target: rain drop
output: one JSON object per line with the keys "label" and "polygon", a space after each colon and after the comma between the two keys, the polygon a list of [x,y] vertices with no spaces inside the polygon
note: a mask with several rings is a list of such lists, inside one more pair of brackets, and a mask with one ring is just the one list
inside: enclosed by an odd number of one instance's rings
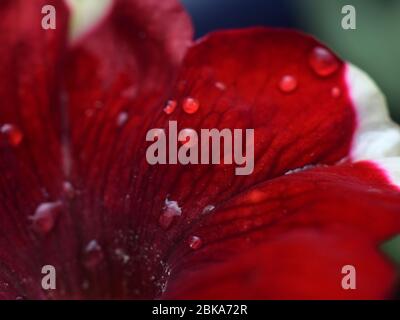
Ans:
{"label": "rain drop", "polygon": [[58,214],[59,214],[62,208],[62,203],[59,201],[55,202],[46,202],[39,205],[35,211],[34,215],[29,218],[32,222],[32,227],[35,232],[39,234],[44,235],[50,232],[54,228]]}
{"label": "rain drop", "polygon": [[334,98],[337,98],[341,96],[341,91],[339,87],[334,87],[331,89],[331,93]]}
{"label": "rain drop", "polygon": [[204,208],[202,212],[202,214],[205,214],[203,215],[211,213],[215,208],[215,206],[213,205],[208,205],[205,207]]}
{"label": "rain drop", "polygon": [[9,145],[16,147],[20,144],[23,138],[23,134],[22,133],[15,125],[9,124],[5,124],[1,126],[0,130],[1,134],[5,136],[7,141]]}
{"label": "rain drop", "polygon": [[71,199],[73,199],[75,196],[75,190],[72,184],[68,181],[64,181],[63,184],[63,192],[66,198]]}
{"label": "rain drop", "polygon": [[226,90],[226,85],[222,82],[218,82],[220,81],[216,82],[215,83],[215,87],[220,90],[222,91]]}
{"label": "rain drop", "polygon": [[324,48],[320,47],[315,47],[312,51],[309,58],[309,62],[312,69],[317,75],[324,77],[328,76],[334,73],[339,67],[339,63],[337,59],[331,52]]}
{"label": "rain drop", "polygon": [[117,125],[118,127],[122,127],[127,121],[129,117],[127,112],[120,112],[117,117]]}
{"label": "rain drop", "polygon": [[168,113],[168,115],[173,113],[176,108],[177,104],[178,103],[174,100],[169,100],[163,110],[167,115]]}
{"label": "rain drop", "polygon": [[127,262],[130,260],[130,256],[125,253],[121,248],[118,248],[114,250],[115,254],[119,260],[121,260],[123,264],[129,263]]}
{"label": "rain drop", "polygon": [[91,240],[86,246],[84,250],[83,265],[88,269],[93,269],[97,267],[100,264],[104,257],[102,248],[101,247],[96,240]]}
{"label": "rain drop", "polygon": [[175,218],[181,216],[182,212],[182,209],[181,209],[176,201],[171,201],[167,199],[165,201],[165,205],[163,209],[163,213],[160,215],[159,220],[159,225],[165,230],[167,230],[171,225]]}
{"label": "rain drop", "polygon": [[290,75],[284,75],[280,81],[279,86],[279,87],[282,92],[289,93],[293,91],[297,88],[297,82],[296,78]]}
{"label": "rain drop", "polygon": [[189,247],[194,250],[195,250],[199,249],[202,245],[202,239],[197,236],[191,236],[189,240]]}
{"label": "rain drop", "polygon": [[188,114],[192,114],[196,112],[199,108],[199,101],[196,99],[189,97],[188,97],[184,99],[183,104],[183,110]]}
{"label": "rain drop", "polygon": [[90,286],[89,281],[85,280],[84,282],[83,280],[82,286],[83,291],[84,290],[88,290]]}

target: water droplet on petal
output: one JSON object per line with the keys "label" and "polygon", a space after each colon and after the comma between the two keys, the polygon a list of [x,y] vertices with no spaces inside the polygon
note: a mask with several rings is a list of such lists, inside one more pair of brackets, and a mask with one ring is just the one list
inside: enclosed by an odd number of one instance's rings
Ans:
{"label": "water droplet on petal", "polygon": [[84,282],[83,280],[82,287],[83,290],[88,290],[90,286],[90,285],[89,281],[85,280]]}
{"label": "water droplet on petal", "polygon": [[202,212],[202,214],[208,214],[212,212],[215,208],[215,206],[213,205],[208,205],[205,207],[204,208]]}
{"label": "water droplet on petal", "polygon": [[55,202],[46,202],[39,205],[35,211],[34,215],[29,218],[32,222],[32,226],[33,230],[39,234],[44,235],[50,232],[54,228],[58,214],[61,212],[62,207],[62,203],[59,201]]}
{"label": "water droplet on petal", "polygon": [[176,108],[177,104],[178,103],[174,100],[169,100],[163,110],[167,115],[168,113],[168,115],[173,113]]}
{"label": "water droplet on petal", "polygon": [[339,67],[339,62],[335,56],[331,52],[326,49],[322,47],[315,47],[312,51],[309,58],[309,62],[312,69],[317,75],[324,77],[328,76],[334,73]]}
{"label": "water droplet on petal", "polygon": [[1,126],[0,131],[5,137],[6,139],[8,144],[15,147],[19,145],[21,142],[23,138],[23,134],[22,133],[15,125],[11,124],[5,124]]}
{"label": "water droplet on petal", "polygon": [[84,253],[83,260],[83,265],[88,269],[93,269],[99,265],[103,259],[104,257],[103,251],[101,247],[96,240],[91,240],[86,246],[83,253]]}
{"label": "water droplet on petal", "polygon": [[290,75],[284,75],[280,81],[279,86],[280,90],[286,93],[288,93],[294,91],[297,87],[297,79],[294,77]]}
{"label": "water droplet on petal", "polygon": [[183,104],[183,109],[186,113],[191,114],[196,113],[199,108],[199,101],[196,99],[189,97],[188,97],[184,99]]}
{"label": "water droplet on petal", "polygon": [[218,82],[220,81],[216,82],[215,83],[215,87],[220,90],[222,91],[226,90],[226,85],[222,82]]}
{"label": "water droplet on petal", "polygon": [[125,253],[125,251],[120,248],[118,248],[114,250],[115,254],[119,260],[121,260],[123,264],[129,263],[127,262],[130,260],[130,256],[129,255]]}
{"label": "water droplet on petal", "polygon": [[118,127],[122,127],[127,121],[129,117],[127,112],[120,112],[117,117],[117,125]]}
{"label": "water droplet on petal", "polygon": [[189,247],[194,250],[195,250],[199,249],[202,245],[202,239],[197,236],[191,236],[189,240]]}
{"label": "water droplet on petal", "polygon": [[163,209],[163,213],[160,215],[159,220],[159,224],[164,230],[168,229],[171,225],[175,218],[181,216],[182,213],[182,209],[181,209],[176,201],[171,201],[167,199],[165,201],[165,205]]}
{"label": "water droplet on petal", "polygon": [[63,184],[63,192],[67,199],[73,199],[75,196],[75,190],[72,184],[68,181],[64,181]]}
{"label": "water droplet on petal", "polygon": [[248,199],[253,203],[258,203],[263,201],[264,199],[265,201],[265,193],[259,190],[255,189],[248,194]]}
{"label": "water droplet on petal", "polygon": [[339,87],[333,87],[331,91],[332,96],[335,98],[337,98],[341,96],[341,91]]}

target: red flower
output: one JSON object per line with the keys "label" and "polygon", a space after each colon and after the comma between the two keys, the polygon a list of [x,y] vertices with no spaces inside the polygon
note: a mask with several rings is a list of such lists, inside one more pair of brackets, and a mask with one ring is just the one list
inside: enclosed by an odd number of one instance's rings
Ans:
{"label": "red flower", "polygon": [[[395,286],[395,267],[379,250],[380,244],[400,231],[400,130],[389,119],[383,97],[375,85],[365,74],[342,60],[315,39],[295,31],[260,28],[216,32],[191,44],[191,24],[183,9],[174,0],[115,0],[95,19],[75,20],[72,34],[68,35],[68,9],[61,0],[7,0],[0,3],[0,121],[1,125],[0,170],[0,298],[6,298],[182,298],[389,298]],[[146,132],[153,128],[167,128],[169,120],[176,120],[180,128],[255,129],[255,166],[252,175],[236,176],[234,165],[149,165],[146,160]],[[57,271],[57,289],[46,291],[41,288],[42,265],[53,265]],[[43,30],[41,7],[48,4],[57,8],[57,30]],[[345,264],[356,268],[356,290],[344,290],[341,284]]]}

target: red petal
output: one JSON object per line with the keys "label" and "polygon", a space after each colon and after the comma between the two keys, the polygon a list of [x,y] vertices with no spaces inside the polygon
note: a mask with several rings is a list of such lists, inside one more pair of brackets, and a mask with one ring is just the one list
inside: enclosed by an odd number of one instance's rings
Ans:
{"label": "red petal", "polygon": [[[209,265],[183,270],[178,279],[173,279],[164,297],[179,299],[377,299],[388,298],[392,292],[395,279],[395,273],[393,268],[374,248],[366,239],[358,238],[358,234],[347,230],[313,229],[298,228],[292,231],[288,231],[253,249],[232,255],[229,261],[223,262],[217,265]],[[355,289],[345,289],[341,285],[347,271],[342,272],[344,266],[351,266],[355,268]]]}
{"label": "red petal", "polygon": [[[63,175],[60,163],[62,146],[61,121],[58,104],[59,75],[58,71],[67,35],[67,11],[62,1],[48,0],[25,1],[21,0],[1,1],[0,8],[0,95],[1,99],[0,114],[1,139],[0,146],[0,297],[14,299],[29,294],[36,297],[43,296],[39,279],[41,268],[47,261],[42,257],[48,253],[48,246],[40,247],[41,241],[32,231],[28,217],[33,215],[39,203],[49,201],[58,196],[63,179]],[[53,5],[57,12],[57,30],[42,30],[42,8],[46,5]]]}
{"label": "red petal", "polygon": [[[235,176],[235,165],[176,165],[164,166],[156,165],[147,169],[141,169],[141,174],[147,181],[155,181],[136,191],[151,199],[157,194],[164,200],[167,195],[190,211],[190,216],[195,216],[207,205],[217,203],[259,182],[281,175],[290,170],[312,164],[332,164],[348,155],[355,127],[355,111],[348,95],[345,77],[345,65],[331,52],[327,51],[336,62],[338,68],[328,76],[320,77],[313,69],[309,61],[314,48],[326,48],[311,37],[292,31],[257,28],[237,31],[216,32],[202,40],[192,47],[187,55],[175,89],[170,99],[180,104],[172,114],[163,112],[164,105],[159,106],[159,113],[152,116],[153,122],[149,124],[149,128],[168,128],[168,121],[177,120],[179,129],[190,128],[200,133],[200,129],[255,129],[255,171],[249,176]],[[297,87],[293,92],[281,92],[280,81],[288,74],[296,79]],[[194,113],[189,113],[184,110],[188,98],[198,102],[198,110]],[[340,88],[342,94],[338,97],[331,94],[334,87]]]}
{"label": "red petal", "polygon": [[[307,60],[315,47],[321,46],[316,40],[292,31],[275,31],[267,29],[252,29],[243,31],[217,33],[193,46],[186,57],[176,85],[170,97],[165,96],[161,104],[154,96],[142,101],[140,93],[133,104],[121,102],[116,98],[121,93],[121,86],[115,84],[107,93],[109,98],[104,101],[114,102],[115,107],[106,107],[101,113],[93,115],[93,122],[83,121],[80,106],[88,106],[79,97],[79,89],[77,84],[72,92],[74,111],[73,120],[88,126],[75,128],[79,161],[86,187],[85,204],[81,207],[89,212],[84,217],[88,239],[102,234],[103,241],[116,238],[116,229],[120,230],[122,240],[111,248],[122,249],[131,257],[137,257],[137,261],[130,261],[127,266],[114,264],[113,278],[133,268],[140,279],[161,279],[152,285],[158,287],[162,284],[165,272],[163,267],[176,242],[182,241],[182,234],[192,224],[196,224],[200,214],[207,205],[216,205],[255,184],[280,175],[289,170],[313,163],[334,163],[348,154],[355,125],[354,111],[347,95],[343,63],[333,56],[339,67],[331,76],[322,78],[315,73]],[[178,120],[179,128],[219,128],[255,128],[256,160],[254,173],[249,176],[235,176],[234,166],[202,166],[162,165],[151,166],[146,162],[144,141],[147,130],[154,128],[168,128],[168,120]],[[280,79],[289,74],[297,78],[298,88],[292,93],[282,92],[279,87]],[[130,116],[119,132],[115,122],[119,116],[115,110],[125,110]],[[168,100],[176,100],[179,104],[173,112],[163,112]],[[331,88],[338,85],[344,92],[340,97],[332,97]],[[138,241],[134,247],[126,239],[131,232]],[[141,289],[150,295],[155,294],[148,282]],[[87,92],[87,85],[83,83],[79,86],[83,92]],[[171,215],[170,204],[176,209]],[[85,139],[81,139],[83,132],[87,132]],[[166,212],[166,220],[161,216]]]}
{"label": "red petal", "polygon": [[[105,259],[98,268],[84,275],[90,286],[87,295],[102,297],[106,294],[113,297],[152,297],[155,289],[154,280],[149,280],[160,266],[160,251],[147,249],[152,245],[149,239],[143,240],[137,225],[146,226],[140,215],[149,208],[150,203],[146,203],[145,208],[139,209],[139,199],[133,189],[134,179],[142,174],[138,161],[139,151],[144,141],[143,137],[156,110],[166,99],[177,75],[178,67],[191,41],[192,31],[189,18],[177,1],[117,0],[109,17],[73,50],[69,58],[67,78],[71,129],[72,163],[69,180],[77,190],[83,190],[75,199],[73,210],[80,224],[75,231],[82,247],[94,239],[103,247]],[[146,254],[149,261],[143,261]]]}
{"label": "red petal", "polygon": [[[173,82],[178,67],[189,44],[192,31],[189,18],[176,1],[148,1],[116,0],[109,16],[65,56],[67,11],[62,1],[3,1],[1,5],[1,57],[0,90],[3,107],[0,111],[1,131],[1,196],[2,200],[0,216],[2,238],[0,244],[0,285],[8,287],[5,297],[14,298],[16,292],[29,298],[51,297],[51,293],[41,291],[41,267],[46,264],[53,264],[58,272],[56,297],[80,297],[90,285],[89,297],[134,296],[139,285],[131,280],[128,288],[125,281],[109,282],[109,278],[99,281],[103,274],[130,279],[133,271],[125,265],[125,253],[111,243],[120,232],[119,227],[127,224],[128,217],[117,219],[105,229],[104,215],[103,178],[110,169],[108,158],[115,155],[116,149],[113,144],[123,138],[128,131],[122,129],[125,111],[132,126],[142,125],[142,115],[165,96]],[[55,5],[57,13],[57,31],[41,29],[42,9],[43,5]],[[98,248],[104,252],[104,258],[94,272],[84,269],[85,264],[91,265],[103,257]],[[122,275],[118,268],[121,264],[130,273]],[[100,246],[89,246],[93,238],[99,242]],[[135,133],[130,142],[140,145]],[[18,254],[9,251],[15,245],[18,249]],[[64,202],[61,209],[56,204],[60,199]],[[60,75],[65,76],[62,80],[64,86],[60,88]],[[133,166],[131,150],[129,167]],[[100,111],[94,117],[90,117],[94,111]],[[62,58],[68,59],[67,66]],[[115,239],[117,246],[123,246]],[[113,264],[118,266],[112,271]]]}
{"label": "red petal", "polygon": [[[380,256],[377,249],[381,242],[400,232],[400,192],[388,184],[382,172],[368,162],[331,167],[321,167],[295,173],[263,183],[227,201],[213,212],[202,217],[181,235],[181,239],[189,239],[194,235],[202,240],[202,247],[194,251],[186,242],[180,242],[168,263],[172,271],[173,283],[167,290],[166,297],[217,299],[284,298],[288,299],[327,298],[385,298],[392,287],[395,269]],[[357,266],[357,280],[360,285],[355,291],[343,291],[340,285],[340,269],[347,264]],[[259,273],[256,280],[248,282],[252,272]],[[240,255],[258,246],[252,253]],[[340,228],[339,232],[331,232],[332,228]],[[197,280],[188,282],[187,277]],[[221,282],[214,280],[222,276]],[[295,231],[296,237],[290,236]],[[286,240],[288,233],[290,241]]]}
{"label": "red petal", "polygon": [[[40,297],[38,267],[47,263],[56,265],[60,278],[56,297],[152,297],[161,289],[169,266],[165,264],[181,253],[179,244],[198,222],[197,217],[207,204],[218,205],[256,184],[307,164],[331,164],[348,155],[355,126],[355,116],[344,79],[344,64],[333,56],[337,66],[332,74],[317,75],[310,66],[309,55],[320,44],[313,39],[295,32],[258,29],[214,34],[191,49],[174,89],[173,83],[191,33],[188,19],[181,7],[173,1],[147,1],[117,0],[109,17],[78,45],[68,56],[62,108],[54,108],[53,97],[57,83],[55,65],[64,36],[46,33],[47,45],[31,26],[23,24],[16,38],[5,36],[6,50],[0,54],[5,70],[4,79],[13,79],[13,74],[21,78],[15,87],[24,90],[34,83],[41,84],[37,101],[25,92],[19,97],[7,83],[0,83],[12,111],[6,120],[21,127],[24,136],[20,155],[16,156],[7,149],[5,162],[0,162],[5,178],[2,193],[3,200],[0,217],[9,235],[0,239],[0,272],[6,282],[14,285],[10,293],[21,292],[33,297]],[[256,128],[256,171],[247,177],[234,176],[234,167],[149,166],[145,159],[145,134],[149,128],[164,127],[173,119],[179,119],[179,126],[193,128]],[[381,227],[361,223],[358,217],[348,223],[370,240],[380,239],[397,228],[397,224],[387,226],[397,205],[393,191],[373,168],[365,171],[378,176],[366,182],[377,183],[386,197],[376,199],[376,204],[390,202]],[[47,217],[42,209],[56,207],[63,212],[42,225],[54,225],[54,231],[43,238],[33,234],[25,220],[39,210],[37,217]],[[23,67],[13,73],[6,66],[13,63],[11,49],[17,48],[23,38],[28,37],[25,41],[35,54],[24,54],[19,61]],[[192,238],[191,249],[208,250],[212,237]],[[11,145],[21,145],[19,132],[7,126],[3,131]],[[159,224],[163,209],[178,220],[166,231]],[[162,111],[168,98],[179,101],[179,107],[169,117]],[[10,242],[20,248],[18,257],[9,252]],[[11,14],[10,1],[1,7],[9,15],[16,14],[16,6]],[[36,20],[39,16],[38,1],[30,7]],[[50,46],[49,68],[42,60]],[[341,96],[331,94],[333,85],[343,91]],[[220,243],[224,256],[228,253],[225,239]],[[56,204],[60,197],[65,202],[61,210]],[[7,15],[5,25],[10,28],[11,18]],[[226,237],[228,229],[222,228],[221,236]],[[276,227],[269,234],[281,234]],[[194,260],[210,257],[193,255]],[[33,67],[33,78],[26,70]],[[244,245],[243,237],[238,237],[238,243]],[[51,202],[43,207],[37,207],[42,202]],[[186,113],[180,108],[185,100]],[[72,136],[66,140],[66,128]],[[50,194],[42,195],[43,186]],[[32,251],[36,258],[31,262]],[[284,232],[288,225],[282,224]]]}

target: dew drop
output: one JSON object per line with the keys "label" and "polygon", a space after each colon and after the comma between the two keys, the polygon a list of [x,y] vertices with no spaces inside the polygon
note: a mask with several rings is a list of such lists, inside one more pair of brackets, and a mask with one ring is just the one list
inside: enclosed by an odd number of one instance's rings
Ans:
{"label": "dew drop", "polygon": [[167,115],[168,113],[168,115],[173,113],[177,106],[177,104],[176,100],[169,100],[163,110]]}
{"label": "dew drop", "polygon": [[66,198],[71,199],[73,199],[75,196],[75,190],[72,184],[68,181],[64,181],[63,184],[63,192]]}
{"label": "dew drop", "polygon": [[259,203],[265,200],[265,193],[259,190],[255,189],[248,194],[248,198],[251,202],[255,204],[255,203]]}
{"label": "dew drop", "polygon": [[62,207],[62,203],[59,201],[55,202],[46,202],[39,205],[35,211],[34,215],[29,218],[32,222],[32,227],[35,232],[39,234],[44,235],[50,232],[54,228],[58,214],[61,212]]}
{"label": "dew drop", "polygon": [[127,112],[120,112],[117,117],[117,125],[118,127],[122,127],[127,121],[129,117]]}
{"label": "dew drop", "polygon": [[339,87],[334,87],[331,89],[331,93],[334,98],[337,98],[341,96],[341,91]]}
{"label": "dew drop", "polygon": [[195,250],[199,249],[202,245],[202,239],[197,236],[191,236],[189,240],[189,247],[194,250]]}
{"label": "dew drop", "polygon": [[324,77],[328,76],[334,73],[339,67],[339,63],[337,59],[331,52],[324,48],[320,47],[315,47],[312,51],[309,58],[309,62],[312,69],[317,75]]}
{"label": "dew drop", "polygon": [[21,142],[23,138],[23,135],[19,128],[12,124],[5,124],[1,126],[0,131],[6,138],[8,144],[14,147],[18,146]]}
{"label": "dew drop", "polygon": [[189,97],[188,97],[184,99],[183,104],[183,110],[188,114],[192,114],[196,112],[199,108],[199,101],[196,99]]}
{"label": "dew drop", "polygon": [[120,248],[116,248],[114,252],[118,259],[122,261],[123,264],[125,264],[129,262],[130,258],[130,256],[129,255],[125,253],[125,251]]}
{"label": "dew drop", "polygon": [[96,240],[91,240],[86,246],[83,253],[84,253],[83,260],[83,265],[88,269],[93,269],[97,267],[100,264],[104,257],[102,248],[101,247]]}
{"label": "dew drop", "polygon": [[222,82],[218,82],[220,81],[216,82],[215,83],[215,87],[220,90],[222,91],[226,90],[226,85]]}
{"label": "dew drop", "polygon": [[89,281],[85,280],[84,282],[83,280],[82,286],[83,291],[84,290],[88,290],[90,286]]}
{"label": "dew drop", "polygon": [[215,208],[215,206],[213,205],[208,205],[203,209],[202,214],[204,214],[205,215],[211,213]]}
{"label": "dew drop", "polygon": [[281,91],[286,93],[293,92],[297,87],[297,79],[294,77],[290,75],[284,75],[280,81],[279,86],[279,87]]}
{"label": "dew drop", "polygon": [[175,218],[181,216],[182,212],[182,209],[181,209],[176,201],[171,201],[167,199],[165,201],[165,205],[163,209],[163,213],[160,215],[159,220],[159,225],[165,230],[167,230],[171,225]]}

